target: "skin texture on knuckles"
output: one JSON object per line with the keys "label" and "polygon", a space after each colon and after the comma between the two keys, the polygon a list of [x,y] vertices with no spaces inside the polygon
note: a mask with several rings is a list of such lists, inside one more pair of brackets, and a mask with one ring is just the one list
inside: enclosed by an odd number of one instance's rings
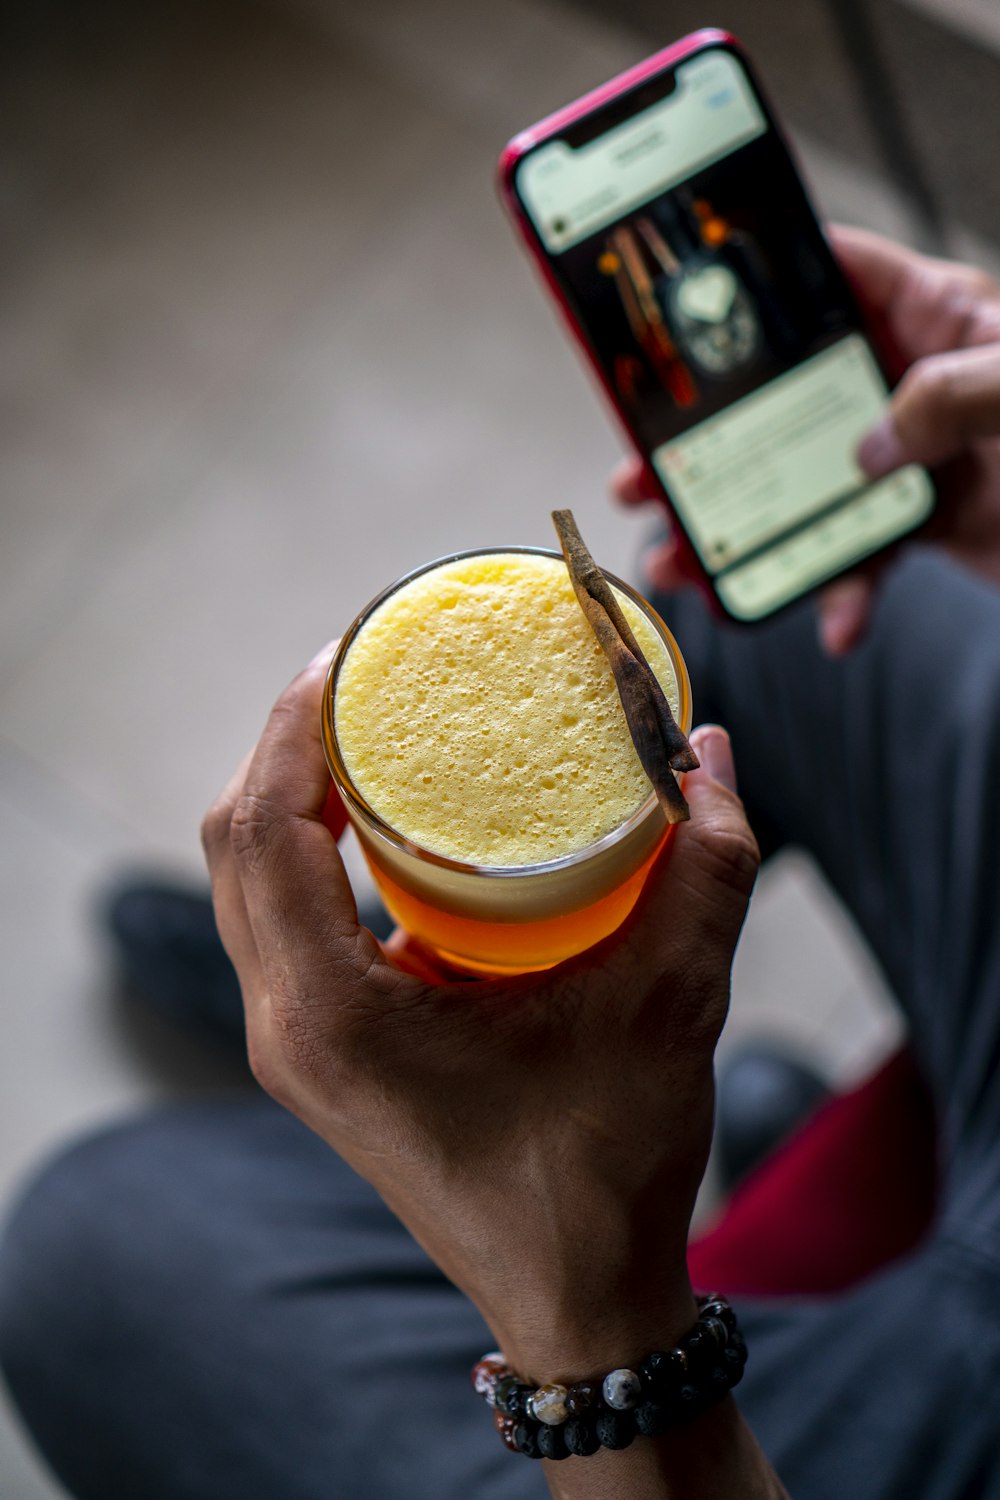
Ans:
{"label": "skin texture on knuckles", "polygon": [[[756,869],[757,851],[733,786],[727,736],[716,727],[702,732],[697,747],[707,766],[689,778],[693,818],[659,867],[626,930],[553,971],[508,980],[432,983],[397,963],[406,946],[384,949],[358,923],[353,897],[327,821],[328,778],[316,732],[324,663],[316,662],[282,695],[254,755],[206,820],[206,840],[223,939],[244,984],[251,1063],[261,1083],[369,1179],[451,1278],[469,1294],[528,1369],[562,1346],[569,1358],[582,1310],[605,1302],[608,1316],[589,1320],[588,1345],[607,1345],[609,1364],[621,1361],[620,1341],[647,1342],[650,1315],[671,1328],[691,1320],[683,1246],[712,1131],[712,1052],[728,1005],[729,969]],[[496,1224],[510,1225],[498,1254]]]}

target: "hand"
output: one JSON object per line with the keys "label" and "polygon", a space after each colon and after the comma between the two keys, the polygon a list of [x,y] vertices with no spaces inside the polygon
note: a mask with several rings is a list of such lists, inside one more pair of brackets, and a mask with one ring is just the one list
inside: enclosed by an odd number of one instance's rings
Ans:
{"label": "hand", "polygon": [[206,817],[203,831],[221,936],[242,980],[251,1064],[264,1087],[311,1126],[371,1182],[449,1276],[477,1303],[516,1369],[545,1378],[592,1372],[677,1337],[695,1318],[685,1262],[686,1233],[710,1143],[713,1103],[712,1058],[728,1002],[730,966],[757,865],[756,847],[735,791],[727,736],[717,727],[700,731],[695,742],[704,767],[685,781],[691,813],[651,875],[639,907],[623,930],[589,952],[548,972],[516,978],[445,983],[407,971],[405,951],[392,955],[361,927],[327,810],[330,784],[319,737],[320,703],[328,653],[314,661],[278,701],[259,744]]}
{"label": "hand", "polygon": [[[914,461],[934,468],[940,499],[938,510],[927,533],[970,568],[1000,585],[1000,284],[976,269],[926,257],[862,230],[838,228],[830,232],[834,248],[864,308],[907,367],[883,419],[862,441],[857,456],[865,472],[874,479]],[[821,640],[830,655],[846,654],[864,637],[886,555],[831,584],[819,594]],[[613,489],[623,504],[645,503],[658,492],[639,462],[628,462],[614,476]],[[650,577],[660,588],[673,589],[684,581],[673,544],[668,540],[647,559]]]}

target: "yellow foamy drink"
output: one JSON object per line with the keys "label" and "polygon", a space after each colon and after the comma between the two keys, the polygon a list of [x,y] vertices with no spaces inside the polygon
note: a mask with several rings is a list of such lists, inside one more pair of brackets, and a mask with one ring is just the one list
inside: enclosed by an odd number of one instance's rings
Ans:
{"label": "yellow foamy drink", "polygon": [[[371,603],[346,634],[333,661],[324,700],[323,738],[330,767],[387,908],[398,922],[449,965],[471,973],[512,972],[549,966],[593,944],[616,928],[634,905],[651,863],[668,833],[666,822],[634,750],[612,673],[574,594],[562,556],[533,548],[460,553],[409,574]],[[618,579],[611,579],[619,603],[683,730],[690,730],[691,702],[686,670],[672,636],[649,605]]]}

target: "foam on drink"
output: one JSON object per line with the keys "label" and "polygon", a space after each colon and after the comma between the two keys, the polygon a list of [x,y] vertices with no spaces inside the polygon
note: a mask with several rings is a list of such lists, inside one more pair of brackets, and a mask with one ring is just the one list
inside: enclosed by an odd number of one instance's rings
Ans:
{"label": "foam on drink", "polygon": [[[636,756],[609,666],[577,602],[564,564],[558,559],[530,553],[486,553],[447,562],[399,587],[371,614],[349,648],[338,675],[335,706],[336,736],[349,778],[375,813],[409,840],[447,858],[482,866],[528,866],[560,858],[595,843],[625,822],[650,796],[650,785]],[[678,717],[678,687],[668,651],[647,617],[617,589],[619,604]]]}

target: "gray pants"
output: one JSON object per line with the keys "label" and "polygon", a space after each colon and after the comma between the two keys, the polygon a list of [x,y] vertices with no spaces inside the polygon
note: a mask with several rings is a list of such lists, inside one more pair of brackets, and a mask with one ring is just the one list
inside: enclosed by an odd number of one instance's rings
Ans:
{"label": "gray pants", "polygon": [[[718,718],[732,731],[743,791],[773,838],[808,848],[862,929],[907,1016],[913,1047],[934,1094],[941,1127],[943,1198],[934,1231],[918,1251],[838,1298],[740,1305],[752,1356],[738,1400],[796,1500],[1000,1500],[1000,699],[1000,595],[929,553],[914,549],[889,581],[870,642],[844,664],[821,658],[810,607],[761,628],[732,630],[711,622],[693,597],[666,606],[692,670],[698,719]],[[168,1109],[79,1143],[40,1176],[17,1207],[0,1252],[0,1357],[24,1417],[50,1462],[78,1500],[529,1500],[547,1492],[537,1466],[505,1452],[467,1384],[467,1369],[491,1341],[477,1314],[437,1272],[368,1187],[302,1127],[266,1099]]]}

